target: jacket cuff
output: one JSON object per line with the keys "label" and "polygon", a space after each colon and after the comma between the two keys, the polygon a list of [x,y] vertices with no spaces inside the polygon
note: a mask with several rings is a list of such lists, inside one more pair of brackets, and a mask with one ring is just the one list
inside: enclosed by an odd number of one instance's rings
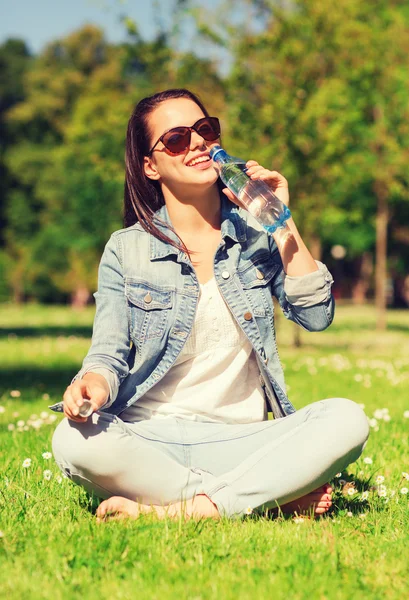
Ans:
{"label": "jacket cuff", "polygon": [[284,282],[284,290],[289,304],[302,307],[311,307],[329,300],[331,296],[331,287],[334,280],[326,265],[319,261],[315,260],[319,270],[297,277],[285,275]]}

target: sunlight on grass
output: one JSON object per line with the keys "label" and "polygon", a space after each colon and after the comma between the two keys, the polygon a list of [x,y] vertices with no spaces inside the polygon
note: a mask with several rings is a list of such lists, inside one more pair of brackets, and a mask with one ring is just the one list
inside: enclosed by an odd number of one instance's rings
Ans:
{"label": "sunlight on grass", "polygon": [[302,347],[292,347],[294,327],[282,318],[278,319],[278,341],[290,398],[296,408],[327,397],[341,396],[350,398],[364,407],[372,431],[361,459],[333,478],[333,507],[325,517],[315,520],[286,518],[269,519],[254,512],[239,521],[159,521],[152,515],[144,515],[137,520],[96,525],[94,513],[99,501],[62,476],[51,454],[51,436],[60,419],[46,407],[59,399],[81,364],[91,339],[93,308],[77,314],[65,307],[1,307],[0,311],[1,390],[0,397],[1,472],[0,477],[0,555],[2,563],[0,583],[4,597],[72,598],[80,594],[87,598],[230,598],[348,598],[358,594],[366,598],[403,598],[407,577],[409,458],[409,354],[408,349],[409,311],[393,311],[388,315],[389,331],[380,334],[372,329],[375,321],[373,308],[338,307],[335,324],[325,332],[313,334],[302,331]]}

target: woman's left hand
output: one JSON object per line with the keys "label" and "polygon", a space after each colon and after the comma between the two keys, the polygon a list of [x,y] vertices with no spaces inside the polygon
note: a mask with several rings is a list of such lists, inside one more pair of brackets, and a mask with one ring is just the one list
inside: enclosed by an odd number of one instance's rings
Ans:
{"label": "woman's left hand", "polygon": [[[276,171],[271,171],[266,169],[253,160],[249,160],[246,164],[247,170],[247,174],[252,180],[260,179],[266,182],[278,198],[287,206],[289,205],[289,194],[288,183],[285,177]],[[241,204],[239,200],[228,188],[224,188],[223,191],[230,200],[242,208],[247,208]]]}

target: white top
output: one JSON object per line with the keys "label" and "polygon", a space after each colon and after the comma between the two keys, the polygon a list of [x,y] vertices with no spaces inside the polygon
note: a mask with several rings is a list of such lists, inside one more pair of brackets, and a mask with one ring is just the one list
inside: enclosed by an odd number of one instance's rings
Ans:
{"label": "white top", "polygon": [[188,420],[233,423],[247,423],[267,420],[268,416],[264,395],[259,378],[259,371],[252,346],[233,317],[224,300],[214,278],[200,286],[200,293],[195,321],[191,333],[175,363],[162,379],[132,405],[118,416],[124,420],[130,421],[177,416]]}

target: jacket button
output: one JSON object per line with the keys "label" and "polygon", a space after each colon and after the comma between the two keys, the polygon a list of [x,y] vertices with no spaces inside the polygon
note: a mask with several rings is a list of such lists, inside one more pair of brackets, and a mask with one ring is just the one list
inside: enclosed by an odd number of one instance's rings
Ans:
{"label": "jacket button", "polygon": [[229,272],[227,271],[223,271],[221,275],[223,279],[228,279],[230,276]]}
{"label": "jacket button", "polygon": [[248,321],[252,320],[253,317],[251,312],[245,312],[243,316],[246,321]]}
{"label": "jacket button", "polygon": [[264,273],[258,269],[256,267],[256,275],[257,279],[261,280],[264,279]]}
{"label": "jacket button", "polygon": [[145,303],[149,303],[148,304],[152,302],[152,298],[149,292],[145,295],[144,299]]}

